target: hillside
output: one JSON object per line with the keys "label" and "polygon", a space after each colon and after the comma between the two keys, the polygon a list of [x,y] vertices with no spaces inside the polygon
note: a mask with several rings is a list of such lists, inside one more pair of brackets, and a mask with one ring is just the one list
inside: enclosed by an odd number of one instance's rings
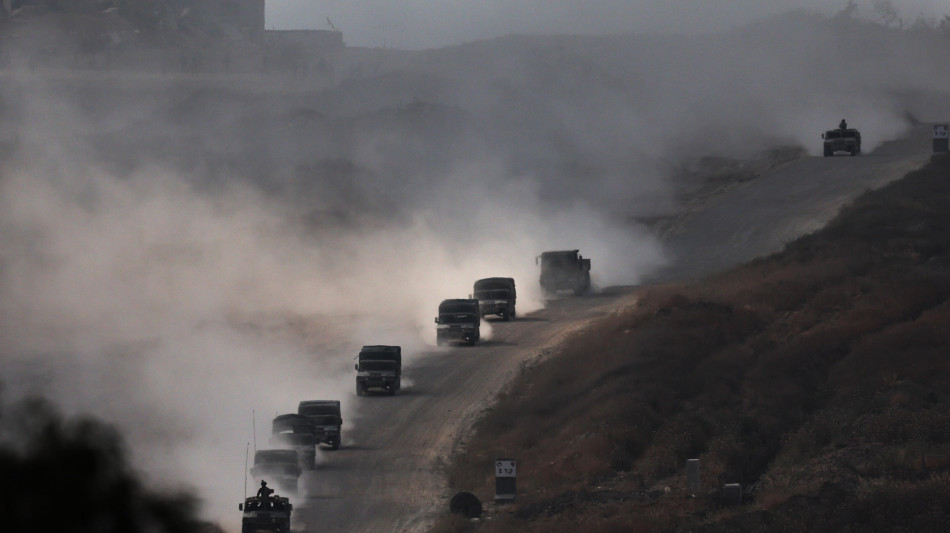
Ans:
{"label": "hillside", "polygon": [[[928,166],[855,201],[824,229],[787,245],[782,252],[695,284],[643,287],[636,307],[605,320],[567,342],[561,352],[529,367],[483,418],[448,471],[451,491],[472,491],[485,503],[494,497],[493,460],[499,456],[518,459],[518,502],[507,506],[489,504],[483,520],[472,522],[455,516],[441,522],[435,531],[522,531],[943,531],[950,520],[950,380],[946,358],[950,328],[950,217],[945,208],[950,197],[950,156],[934,156]],[[686,490],[685,464],[690,457],[701,460],[701,489],[693,495]],[[726,506],[720,492],[725,483],[742,483],[744,505]]]}

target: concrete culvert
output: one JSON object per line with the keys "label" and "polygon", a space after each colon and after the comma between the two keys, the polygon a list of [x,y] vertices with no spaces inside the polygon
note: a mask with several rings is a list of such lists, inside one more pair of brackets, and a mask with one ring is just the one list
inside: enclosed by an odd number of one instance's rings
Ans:
{"label": "concrete culvert", "polygon": [[479,499],[471,493],[467,492],[459,492],[450,500],[450,511],[455,514],[461,514],[469,518],[479,518],[482,513],[482,505]]}

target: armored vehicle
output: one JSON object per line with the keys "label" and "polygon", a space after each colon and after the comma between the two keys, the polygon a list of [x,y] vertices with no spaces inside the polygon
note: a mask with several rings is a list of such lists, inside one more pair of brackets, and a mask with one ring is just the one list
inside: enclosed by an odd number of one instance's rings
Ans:
{"label": "armored vehicle", "polygon": [[357,357],[355,368],[357,372],[356,381],[356,394],[361,396],[371,389],[381,389],[393,396],[401,387],[401,346],[369,345],[363,346]]}
{"label": "armored vehicle", "polygon": [[861,153],[861,136],[857,129],[849,128],[837,128],[839,129],[829,130],[822,134],[824,141],[823,148],[825,157],[829,157],[842,152],[855,156]]}
{"label": "armored vehicle", "polygon": [[297,451],[299,463],[302,469],[307,469],[311,470],[315,468],[316,437],[314,436],[315,428],[313,421],[309,417],[291,413],[277,416],[273,419],[271,445],[280,446]]}
{"label": "armored vehicle", "polygon": [[450,342],[463,342],[473,346],[480,338],[480,321],[481,317],[478,299],[448,299],[442,301],[439,306],[438,315],[435,319],[436,327],[436,340],[438,346]]}
{"label": "armored vehicle", "polygon": [[239,504],[239,510],[243,510],[242,525],[241,533],[254,533],[262,531],[281,533],[289,533],[292,509],[292,505],[287,497],[274,495],[265,498],[259,497],[248,497],[243,504]]}
{"label": "armored vehicle", "polygon": [[298,406],[298,414],[306,416],[315,424],[313,433],[318,443],[326,443],[334,450],[339,449],[341,440],[341,432],[342,420],[340,402],[333,400],[311,400],[300,402]]}
{"label": "armored vehicle", "polygon": [[578,254],[579,250],[570,250],[568,251],[550,251],[544,252],[536,258],[536,262],[540,264],[540,285],[547,294],[554,294],[558,291],[565,290],[571,290],[576,295],[581,295],[590,288],[590,277],[591,261]]}
{"label": "armored vehicle", "polygon": [[496,315],[507,321],[516,314],[516,292],[514,279],[505,277],[494,277],[481,279],[475,282],[473,290],[473,297],[478,300],[481,316]]}
{"label": "armored vehicle", "polygon": [[274,480],[281,489],[288,492],[295,492],[297,488],[297,482],[302,470],[299,464],[299,458],[296,450],[288,449],[257,450],[254,455],[254,464],[250,471],[252,477],[256,480]]}

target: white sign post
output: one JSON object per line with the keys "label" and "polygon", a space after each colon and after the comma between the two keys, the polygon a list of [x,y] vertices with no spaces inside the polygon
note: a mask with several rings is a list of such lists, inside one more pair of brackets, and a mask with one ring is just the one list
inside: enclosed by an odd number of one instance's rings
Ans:
{"label": "white sign post", "polygon": [[516,492],[516,460],[509,458],[500,458],[495,461],[496,492],[495,501],[500,503],[505,502],[511,502],[515,500]]}
{"label": "white sign post", "polygon": [[950,128],[947,124],[933,125],[933,149],[934,153],[948,152],[950,149],[947,144],[950,144]]}

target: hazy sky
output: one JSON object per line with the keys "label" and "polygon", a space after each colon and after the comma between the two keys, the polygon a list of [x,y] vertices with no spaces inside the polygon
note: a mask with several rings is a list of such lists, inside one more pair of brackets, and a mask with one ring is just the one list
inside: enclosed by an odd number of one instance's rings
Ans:
{"label": "hazy sky", "polygon": [[[594,2],[580,0],[266,0],[266,22],[268,29],[329,29],[327,18],[342,32],[347,45],[407,49],[434,48],[515,33],[592,33],[657,32],[669,33],[721,31],[778,12],[802,8],[830,14],[841,10],[848,0],[598,0]],[[890,0],[908,25],[922,16],[940,18],[950,12],[950,3],[946,0]],[[888,0],[856,0],[861,16],[871,19],[878,19],[875,5]]]}

